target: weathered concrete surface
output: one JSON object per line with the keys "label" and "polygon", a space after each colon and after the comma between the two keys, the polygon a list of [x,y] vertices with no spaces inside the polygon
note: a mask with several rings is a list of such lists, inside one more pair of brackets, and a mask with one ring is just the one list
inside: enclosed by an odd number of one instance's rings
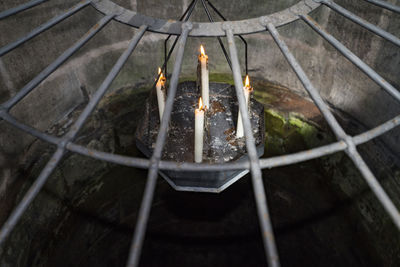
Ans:
{"label": "weathered concrete surface", "polygon": [[[343,58],[301,21],[281,28],[281,32],[291,49],[324,97],[335,107],[350,114],[368,127],[376,125],[398,114],[400,110],[394,100]],[[89,95],[97,88],[106,74],[127,44],[134,31],[128,27],[112,22],[96,37],[43,83],[38,90],[29,95],[26,100],[15,108],[14,113],[22,120],[43,130],[82,101],[82,90],[86,90]],[[6,100],[31,79],[98,21],[100,15],[90,7],[87,8],[10,53],[2,57],[0,64],[0,101]],[[314,14],[315,18],[340,40],[393,84],[399,85],[399,52],[395,46],[353,24],[323,6]],[[248,37],[250,53],[249,58],[251,74],[305,93],[302,87],[268,34],[257,34]],[[162,64],[162,36],[148,33],[127,65],[114,84],[112,88],[151,82],[157,67]],[[0,22],[0,30],[4,33],[0,37],[0,45],[4,45],[58,14],[77,1],[51,1],[40,6]],[[259,1],[250,5],[242,1],[217,2],[216,4],[229,18],[236,19],[258,16],[264,13],[270,13],[289,6],[297,1]],[[200,43],[205,43],[210,59],[210,72],[230,72],[215,38],[208,40],[192,38],[189,42],[184,63],[183,73],[189,75],[195,70],[197,49]],[[353,0],[338,2],[363,17],[395,34],[399,32],[399,18],[393,16],[389,19],[391,13],[362,2]],[[166,18],[177,18],[188,4],[187,1],[171,1],[157,5],[154,1],[138,2],[125,0],[117,3],[129,8],[135,8],[144,14]],[[24,139],[26,142],[13,142],[5,137],[1,138],[1,145],[5,151],[19,153],[31,140],[15,134],[14,139]],[[5,9],[25,1],[1,2],[0,9]],[[205,19],[200,4],[194,15],[195,20]],[[398,144],[397,133],[385,138],[393,145]],[[40,112],[39,107],[52,112]],[[45,93],[49,98],[40,97]]]}
{"label": "weathered concrete surface", "polygon": [[[378,125],[400,113],[399,105],[302,22],[298,21],[280,29],[281,34],[315,85],[330,104],[345,115],[339,117],[346,129],[353,133]],[[68,114],[95,91],[126,46],[134,31],[126,26],[111,22],[104,30],[52,75],[12,111],[17,118],[44,131]],[[89,6],[82,11],[8,54],[0,58],[0,102],[5,101],[49,64],[100,19],[100,15]],[[396,87],[400,87],[400,61],[399,48],[352,23],[323,6],[312,15],[319,23]],[[34,138],[13,129],[0,121],[0,222],[4,221],[14,203],[21,186],[25,181],[21,178],[32,165],[22,165],[22,162],[33,162],[26,159]],[[304,90],[267,32],[247,37],[249,44],[250,75],[263,78],[305,94]],[[395,130],[367,146],[361,146],[362,155],[373,167],[374,174],[383,179],[383,184],[398,205],[399,199],[398,170],[400,146],[400,130]],[[112,86],[113,90],[126,86],[152,83],[157,66],[161,65],[163,57],[162,48],[164,36],[147,33],[128,63]],[[43,6],[26,11],[14,17],[0,21],[0,46],[7,44],[79,1],[47,1]],[[355,227],[370,229],[372,240],[379,247],[389,244],[396,249],[396,238],[386,238],[396,235],[390,222],[373,196],[367,195],[367,201],[356,202],[354,210],[362,210],[362,224]],[[338,0],[338,4],[400,37],[400,17],[359,0]],[[224,59],[216,40],[190,39],[186,51],[183,71],[184,75],[192,76],[196,67],[196,56],[199,44],[204,43],[209,56],[211,73],[229,73],[229,68]],[[256,16],[278,10],[297,1],[253,1],[251,5],[244,1],[219,1],[215,3],[230,18],[237,19]],[[153,1],[119,0],[120,4],[146,14],[166,18],[177,18],[189,4],[189,0]],[[350,197],[366,189],[352,166],[347,161],[345,169],[339,156],[336,161],[330,162],[330,167],[339,164],[339,168],[329,167],[345,196]],[[0,1],[0,11],[22,3],[26,0]],[[79,183],[80,178],[72,173],[67,175],[67,185]],[[394,266],[396,262],[396,250],[391,250],[388,256]],[[199,9],[195,14],[195,20],[205,19]],[[121,142],[129,142],[131,132],[127,131]],[[242,45],[238,42],[239,52],[243,55]],[[57,184],[58,190],[63,191],[63,184]],[[400,5],[400,0],[389,0],[395,4]],[[348,184],[339,183],[345,177]],[[161,8],[155,8],[155,3],[159,3]],[[44,146],[34,143],[44,151]],[[93,146],[102,145],[94,141]],[[382,255],[389,252],[382,249]]]}
{"label": "weathered concrete surface", "polygon": [[[25,214],[21,222],[12,234],[0,261],[0,266],[123,266],[138,211],[145,182],[146,171],[126,168],[104,163],[69,153],[50,178],[45,188]],[[378,266],[388,266],[399,261],[396,249],[387,249],[386,242],[377,247],[376,243],[389,235],[373,235],[382,220],[388,222],[382,211],[369,209],[377,206],[376,200],[363,187],[358,174],[342,154],[322,160],[317,160],[294,166],[263,171],[279,248],[281,253],[283,266],[292,266],[300,263],[305,266]],[[158,266],[162,261],[164,266],[206,266],[215,265],[224,266],[265,265],[254,200],[251,190],[251,181],[247,176],[220,195],[198,194],[177,192],[161,179],[158,183],[142,259],[142,266]],[[284,88],[261,81],[254,81],[257,99],[264,104],[267,127],[265,157],[294,152],[330,142],[334,139],[322,122],[321,115],[313,104]],[[134,144],[134,132],[143,109],[142,104],[149,92],[126,87],[106,97],[89,121],[78,140],[92,148],[115,153],[139,156]],[[49,147],[45,148],[38,141],[29,150],[32,159],[26,159],[26,174],[19,179],[27,179],[20,193],[13,192],[19,199],[53,152]],[[51,134],[63,135],[80,112],[79,108],[50,129]],[[391,243],[399,240],[390,234]],[[375,221],[365,221],[364,215]],[[34,158],[39,154],[43,157],[38,160]]]}

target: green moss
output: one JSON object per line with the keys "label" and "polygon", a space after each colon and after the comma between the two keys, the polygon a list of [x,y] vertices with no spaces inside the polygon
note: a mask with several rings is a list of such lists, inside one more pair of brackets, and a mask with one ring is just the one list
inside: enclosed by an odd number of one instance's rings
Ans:
{"label": "green moss", "polygon": [[277,98],[276,96],[267,92],[267,90],[262,90],[257,87],[257,90],[254,90],[254,98],[261,103],[265,104],[269,104],[275,101]]}
{"label": "green moss", "polygon": [[234,83],[233,76],[231,75],[219,73],[211,73],[210,76],[210,81],[214,82],[223,83],[227,83],[233,85],[234,85]]}
{"label": "green moss", "polygon": [[265,110],[265,117],[266,129],[270,134],[280,136],[280,137],[284,137],[285,133],[285,129],[286,119],[285,117],[274,110],[270,109],[266,109],[268,110]]}
{"label": "green moss", "polygon": [[297,117],[290,117],[288,122],[294,127],[295,127],[297,132],[303,137],[303,139],[307,145],[307,146],[311,147],[315,146],[318,142],[318,136],[317,138],[318,129],[315,127],[301,120]]}
{"label": "green moss", "polygon": [[265,114],[266,136],[265,145],[266,149],[265,154],[267,156],[282,155],[280,154],[291,153],[311,148],[325,144],[332,139],[329,134],[322,131],[312,124],[306,121],[296,114],[292,113],[286,116],[278,111],[273,109],[265,109]]}

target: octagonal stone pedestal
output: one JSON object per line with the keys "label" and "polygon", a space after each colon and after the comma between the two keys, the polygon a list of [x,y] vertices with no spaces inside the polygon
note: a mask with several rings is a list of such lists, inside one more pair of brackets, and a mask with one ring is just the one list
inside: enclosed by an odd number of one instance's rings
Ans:
{"label": "octagonal stone pedestal", "polygon": [[[210,83],[210,106],[206,113],[203,158],[203,162],[210,163],[238,162],[248,159],[244,138],[236,138],[236,126],[238,115],[238,106],[234,87],[228,84],[220,83]],[[180,162],[194,162],[194,111],[197,106],[200,95],[195,82],[182,82],[178,87],[170,122],[167,140],[163,150],[162,159]],[[194,172],[175,170],[177,171],[160,171],[159,173],[174,189],[182,191],[209,192],[219,193],[249,172],[248,170],[228,171],[214,171]],[[146,156],[150,158],[154,149],[160,122],[156,96],[153,91],[146,103],[143,119],[139,124],[136,133],[136,144],[138,148]],[[258,157],[262,156],[264,151],[264,137],[265,133],[264,116],[264,106],[251,97],[250,102],[250,115],[253,132],[256,142]]]}

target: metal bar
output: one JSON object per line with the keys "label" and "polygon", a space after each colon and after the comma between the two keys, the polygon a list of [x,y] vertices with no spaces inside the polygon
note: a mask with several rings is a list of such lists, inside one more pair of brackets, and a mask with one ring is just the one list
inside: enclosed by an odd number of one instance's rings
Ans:
{"label": "metal bar", "polygon": [[[138,13],[120,6],[116,3],[114,3],[119,1],[103,0],[96,0],[91,3],[92,5],[103,14],[109,14],[117,10],[119,13],[115,20],[128,25],[138,28],[146,21],[149,25],[148,31],[166,34],[181,35],[181,30],[182,22],[174,20],[166,20],[153,17]],[[299,19],[298,14],[307,14],[318,8],[321,4],[311,0],[300,0],[289,7],[283,9],[283,10],[270,14],[238,21],[233,21],[225,22],[233,27],[233,32],[237,35],[251,34],[264,31],[266,29],[261,25],[260,21],[266,18],[273,19],[276,26],[279,27],[290,23]],[[190,34],[191,37],[214,37],[218,36],[223,37],[227,36],[222,28],[223,22],[206,23],[200,22],[193,22],[193,29]],[[135,16],[134,20],[131,16]]]}
{"label": "metal bar", "polygon": [[[224,55],[231,70],[232,70],[232,66],[231,61],[227,52],[222,41],[221,37],[218,36],[217,38]],[[214,21],[211,15],[205,2],[205,0],[201,0],[203,6],[206,14],[210,22],[214,22]]]}
{"label": "metal bar", "polygon": [[141,206],[139,212],[134,235],[131,245],[127,265],[129,267],[133,267],[138,265],[147,226],[148,219],[150,214],[151,206],[158,176],[159,165],[161,158],[163,147],[167,138],[168,126],[172,111],[176,93],[183,60],[184,51],[188,35],[192,27],[192,23],[184,23],[181,35],[179,39],[179,45],[173,72],[164,111],[159,130],[154,151],[150,161],[149,172],[148,171],[147,181]]}
{"label": "metal bar", "polygon": [[399,212],[397,208],[391,200],[378,181],[374,175],[364,161],[357,150],[356,151],[355,146],[349,148],[347,153],[359,170],[367,183],[386,211],[399,231],[400,229],[400,216]]}
{"label": "metal bar", "polygon": [[[248,48],[247,41],[241,36],[243,35],[239,35],[237,36],[241,39],[245,46],[245,59],[246,75],[248,74]],[[223,21],[227,21],[227,20],[222,14],[209,0],[205,0],[216,13]]]}
{"label": "metal bar", "polygon": [[[263,169],[289,165],[313,159],[345,150],[348,146],[342,140],[331,144],[312,149],[286,155],[260,159],[260,167]],[[146,169],[149,167],[149,160],[143,158],[131,157],[104,152],[87,148],[83,146],[71,143],[68,143],[67,149],[75,153],[101,160],[125,166]],[[250,164],[248,160],[244,161],[226,163],[222,164],[210,164],[204,163],[198,164],[186,162],[182,163],[171,161],[160,161],[159,168],[161,170],[199,171],[204,171],[208,172],[215,171],[241,170],[250,168]]]}
{"label": "metal bar", "polygon": [[0,49],[0,57],[4,55],[22,44],[55,25],[61,21],[67,18],[88,5],[91,3],[91,0],[87,0],[82,2],[81,2],[76,5],[62,14],[57,16],[45,23],[36,28],[32,31],[23,37],[19,39],[14,42],[7,45],[1,48]]}
{"label": "metal bar", "polygon": [[[315,148],[286,155],[260,159],[260,167],[263,169],[289,165],[321,157],[345,150],[348,146],[342,141],[337,142]],[[123,156],[91,149],[72,143],[67,143],[66,148],[70,151],[85,156],[94,158],[100,160],[126,166],[147,169],[149,165],[149,160],[144,158]],[[221,164],[207,164],[181,163],[170,161],[160,161],[159,170],[166,170],[199,171],[208,171],[235,170],[250,169],[249,161],[234,162]],[[391,130],[400,125],[400,115],[373,129],[353,137],[353,142],[357,145],[365,143]],[[17,121],[10,115],[4,112],[0,112],[0,118],[2,118],[7,122],[21,130],[30,134],[44,141],[57,145],[61,139],[41,132]]]}
{"label": "metal bar", "polygon": [[368,142],[369,141],[387,132],[400,125],[400,115],[382,124],[375,128],[358,135],[354,137],[353,138],[354,143],[357,145]]}
{"label": "metal bar", "polygon": [[87,42],[107,24],[113,17],[113,15],[103,17],[96,25],[95,25],[79,40],[71,47],[67,50],[59,57],[32,80],[26,85],[14,96],[2,105],[1,106],[7,110],[9,110],[22,99],[37,86],[51,74],[70,57],[78,50]]}
{"label": "metal bar", "polygon": [[44,2],[49,1],[47,0],[32,0],[32,1],[25,3],[13,8],[0,12],[0,20],[28,9],[38,5]]}
{"label": "metal bar", "polygon": [[[163,66],[160,68],[165,70],[165,76],[167,79],[167,65],[171,55],[178,41],[179,37],[177,35],[172,46],[169,51],[168,56],[165,57],[165,60]],[[189,9],[188,15],[184,20],[184,22],[187,22],[191,15],[196,5],[198,0],[194,0],[194,2],[192,6],[190,6],[190,11]],[[153,88],[157,85],[156,84],[160,77],[161,73],[156,77],[154,84],[151,88]],[[166,54],[166,46],[164,46],[164,57]],[[171,36],[170,34],[167,38],[167,41]],[[165,41],[164,45],[166,43]]]}
{"label": "metal bar", "polygon": [[[260,167],[263,169],[283,166],[298,163],[328,155],[345,150],[349,146],[343,141],[340,141],[315,148],[286,155],[260,159]],[[144,169],[148,168],[149,163],[146,159],[123,156],[89,149],[75,144],[69,144],[67,147],[70,151],[101,160],[132,167],[142,168]],[[161,161],[159,166],[160,170],[171,170],[194,171],[212,171],[249,169],[250,167],[249,161],[234,162],[221,164],[208,164],[204,163],[200,164],[188,163],[181,163],[169,161]],[[367,142],[399,126],[400,124],[400,115],[368,131],[353,137],[354,144],[359,145]]]}
{"label": "metal bar", "polygon": [[[307,150],[281,156],[260,159],[260,167],[263,169],[289,165],[321,157],[345,150],[347,147],[346,143],[341,141]],[[142,158],[123,156],[91,149],[72,143],[68,143],[66,147],[69,151],[100,160],[126,166],[147,169],[149,165],[149,160]],[[207,164],[181,163],[170,161],[160,161],[159,170],[166,170],[199,171],[208,171],[235,170],[250,169],[249,161],[245,161],[235,162],[220,164]],[[353,137],[354,144],[359,145],[367,142],[391,130],[400,125],[400,115],[368,131]],[[17,121],[12,116],[5,112],[0,112],[0,118],[2,118],[7,122],[21,130],[30,134],[44,141],[57,145],[61,139],[41,132]]]}
{"label": "metal bar", "polygon": [[[240,35],[237,36],[241,39],[245,46],[245,63],[246,75],[248,75],[248,48],[247,41]],[[205,0],[216,13],[223,21],[227,21],[227,20],[220,12],[209,0]]]}
{"label": "metal bar", "polygon": [[205,0],[216,13],[223,21],[227,21],[227,20],[220,12],[209,0]]}
{"label": "metal bar", "polygon": [[96,105],[100,100],[101,98],[123,66],[141,38],[146,30],[147,26],[142,26],[139,31],[134,37],[126,50],[120,58],[95,94],[70,130],[66,135],[61,142],[57,142],[59,147],[37,179],[27,192],[23,199],[14,210],[0,231],[0,245],[4,242],[7,237],[19,220],[23,213],[40,191],[55,168],[61,159],[65,152],[65,148],[66,144],[74,139],[86,120],[94,109]]}
{"label": "metal bar", "polygon": [[[168,75],[167,68],[168,64],[167,63],[169,59],[170,54],[171,54],[173,50],[172,48],[168,56],[167,55],[167,45],[168,41],[172,35],[171,34],[165,39],[164,44],[164,63],[165,67],[162,69],[164,69],[165,77],[168,78],[167,75]],[[188,21],[192,13],[197,2],[197,0],[192,0],[192,1],[188,7],[185,11],[183,15],[179,18],[179,21],[183,21],[182,20]],[[177,36],[175,39],[173,47],[175,47],[175,45],[179,37]],[[156,80],[157,82],[159,79],[159,75]],[[188,13],[188,16],[185,18],[185,17]]]}
{"label": "metal bar", "polygon": [[58,148],[49,161],[36,180],[27,192],[24,197],[21,201],[13,211],[1,228],[0,233],[0,247],[2,246],[9,235],[14,228],[25,211],[40,191],[42,187],[43,187],[49,176],[53,171],[57,165],[60,161],[65,152],[64,148]]}
{"label": "metal bar", "polygon": [[337,121],[334,116],[330,111],[328,105],[326,105],[322,98],[305,73],[297,61],[294,57],[285,43],[281,37],[272,23],[268,23],[266,26],[268,30],[272,36],[285,57],[296,74],[304,87],[307,91],[312,99],[319,109],[329,125],[334,131],[335,136],[340,140],[346,139],[347,135]]}
{"label": "metal bar", "polygon": [[44,133],[33,128],[18,121],[8,113],[5,111],[0,110],[0,118],[1,118],[8,123],[12,125],[18,129],[42,140],[50,143],[56,145],[61,141],[61,139]]}
{"label": "metal bar", "polygon": [[398,46],[400,46],[400,39],[390,33],[389,33],[373,24],[370,23],[344,8],[330,0],[321,0],[320,2],[325,5],[329,7],[345,17],[349,19],[355,23],[367,29],[376,34],[389,41]]}
{"label": "metal bar", "polygon": [[378,6],[392,11],[398,13],[400,13],[400,6],[397,6],[387,2],[378,0],[364,0],[370,3]]}
{"label": "metal bar", "polygon": [[[241,36],[243,35],[239,35],[237,36],[241,39],[245,46],[245,59],[246,75],[248,74],[248,48],[247,41]],[[227,21],[227,20],[220,12],[209,0],[205,0],[210,6],[217,14],[223,21]]]}
{"label": "metal bar", "polygon": [[[185,19],[186,20],[184,21],[188,21],[188,20],[190,17],[193,11],[195,6],[192,5],[197,3],[197,1],[196,0],[192,0],[192,1],[189,5],[187,9],[186,9],[184,13],[179,19],[179,21],[181,21]],[[186,19],[185,18],[186,14],[188,14],[189,12],[190,10],[190,13],[187,17]],[[170,34],[169,36],[171,36]]]}
{"label": "metal bar", "polygon": [[146,25],[142,25],[129,43],[128,47],[125,51],[120,57],[96,92],[92,97],[89,102],[76,121],[69,132],[66,134],[65,139],[69,141],[74,139],[79,131],[82,127],[101,99],[124,65],[132,53],[143,36],[148,26]]}
{"label": "metal bar", "polygon": [[400,215],[395,206],[372,173],[359,154],[351,137],[347,135],[329,110],[327,104],[322,99],[297,61],[294,57],[285,43],[280,37],[279,34],[273,24],[269,22],[266,26],[285,57],[295,72],[305,88],[313,99],[315,103],[321,111],[328,123],[339,140],[345,141],[348,147],[345,151],[352,160],[356,167],[360,171],[367,183],[387,212],[398,229],[400,230]]}
{"label": "metal bar", "polygon": [[[171,35],[167,37],[164,42],[164,62],[167,62],[167,44],[169,39]],[[167,71],[168,64],[165,64],[164,71],[166,79],[168,75],[168,69]],[[158,83],[159,78],[157,78],[156,80]],[[176,36],[175,41],[177,41],[177,37]]]}
{"label": "metal bar", "polygon": [[[197,3],[197,1],[195,0],[192,0],[192,1],[188,7],[185,11],[183,15],[180,17],[179,21],[182,21],[188,13],[189,13],[185,21],[187,21],[190,17],[192,13],[194,8],[193,4]],[[167,45],[168,41],[172,35],[168,35],[164,42],[164,62],[168,62],[169,58],[169,56],[167,56]],[[167,68],[168,64],[166,63],[164,63],[165,67],[164,70],[165,76],[167,79],[168,71],[167,73]],[[176,37],[174,43],[175,44],[176,44],[178,37]],[[158,76],[156,80],[158,81],[159,77]],[[190,11],[190,13],[188,12]]]}
{"label": "metal bar", "polygon": [[248,75],[248,45],[246,40],[240,35],[238,37],[241,39],[245,46],[245,65],[246,75]]}
{"label": "metal bar", "polygon": [[[272,157],[264,159],[260,159],[260,165],[262,169],[288,165],[316,158],[344,150],[348,147],[344,142],[340,141],[335,143],[308,150],[282,156]],[[150,162],[148,159],[143,158],[123,156],[91,149],[83,146],[72,143],[68,143],[65,148],[70,151],[85,156],[108,162],[130,167],[146,169],[150,166]],[[181,163],[170,161],[160,161],[159,170],[176,170],[178,169],[184,171],[210,171],[233,170],[238,170],[249,169],[250,167],[249,161],[234,162],[221,164],[208,164],[204,163],[200,164],[188,163]],[[62,139],[46,134],[19,122],[8,113],[0,111],[0,117],[20,130],[28,133],[44,141],[57,145],[62,141]],[[385,130],[388,131],[396,126],[391,124],[392,127],[385,127]],[[360,141],[354,141],[358,144],[363,143],[364,139],[361,138]]]}
{"label": "metal bar", "polygon": [[246,106],[243,89],[243,85],[237,51],[232,30],[227,24],[225,28],[230,54],[232,61],[232,68],[235,84],[236,94],[238,99],[239,109],[241,113],[244,128],[246,145],[247,150],[250,161],[250,167],[253,187],[257,208],[258,214],[267,260],[270,267],[275,267],[280,266],[278,254],[271,222],[263,183],[259,160],[257,155],[254,137],[252,131],[252,127]]}
{"label": "metal bar", "polygon": [[388,93],[399,101],[400,101],[400,92],[384,79],[370,67],[359,58],[341,43],[331,35],[324,31],[319,24],[310,17],[306,16],[300,15],[300,18],[304,20],[307,24],[319,34],[340,52],[344,56],[349,60],[380,86],[388,92]]}

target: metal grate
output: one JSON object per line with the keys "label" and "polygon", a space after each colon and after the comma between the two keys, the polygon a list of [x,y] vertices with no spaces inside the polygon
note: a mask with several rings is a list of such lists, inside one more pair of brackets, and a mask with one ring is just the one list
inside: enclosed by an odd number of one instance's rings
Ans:
{"label": "metal grate", "polygon": [[[257,208],[266,255],[269,266],[279,266],[279,260],[270,219],[262,177],[261,169],[287,165],[304,161],[343,151],[348,155],[360,172],[399,230],[400,230],[400,215],[397,209],[357,151],[357,146],[367,142],[391,130],[400,124],[400,115],[370,130],[356,136],[349,136],[339,124],[275,28],[299,19],[302,20],[331,44],[349,60],[398,101],[400,101],[400,92],[396,89],[307,15],[311,11],[323,4],[347,18],[400,47],[400,39],[374,25],[367,22],[330,0],[303,0],[288,9],[269,15],[247,20],[203,23],[196,23],[156,19],[123,8],[108,0],[84,0],[64,13],[50,20],[14,42],[0,48],[0,57],[82,9],[90,5],[104,14],[103,18],[95,25],[86,34],[11,98],[0,106],[0,118],[13,126],[42,140],[57,146],[56,151],[22,200],[12,212],[0,231],[0,246],[3,244],[27,208],[35,198],[67,150],[104,161],[132,167],[148,169],[148,177],[128,260],[127,266],[138,266],[159,170],[165,170],[206,171],[250,169]],[[167,133],[182,64],[186,41],[189,36],[200,36],[227,37],[232,69],[239,106],[243,119],[249,160],[241,163],[211,164],[181,163],[160,160]],[[234,35],[249,34],[268,30],[286,59],[336,135],[338,141],[334,143],[309,150],[282,156],[258,159],[255,145],[245,104],[241,74]],[[178,36],[178,49],[165,108],[153,155],[150,160],[142,158],[122,156],[90,149],[74,143],[74,139],[134,50],[146,31],[149,31]],[[67,134],[60,138],[42,132],[18,121],[9,113],[10,109],[18,103],[104,27],[112,19],[139,28],[126,50],[121,56]],[[25,4],[0,13],[0,20],[45,2],[47,0],[33,0]],[[364,0],[370,3],[400,14],[400,7],[378,0]]]}

